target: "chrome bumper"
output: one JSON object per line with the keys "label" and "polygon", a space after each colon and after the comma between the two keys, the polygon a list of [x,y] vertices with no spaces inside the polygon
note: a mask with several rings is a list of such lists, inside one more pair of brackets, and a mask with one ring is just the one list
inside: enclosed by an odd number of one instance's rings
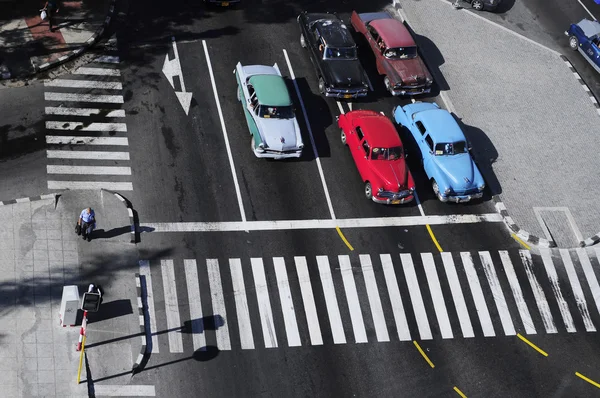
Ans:
{"label": "chrome bumper", "polygon": [[392,94],[395,96],[406,95],[417,95],[429,93],[431,92],[431,87],[424,87],[422,88],[414,89],[406,88],[394,89]]}
{"label": "chrome bumper", "polygon": [[478,193],[467,195],[463,195],[443,196],[442,194],[438,194],[438,199],[442,202],[447,202],[462,203],[471,201],[473,199],[478,199],[482,197],[483,197],[483,191]]}

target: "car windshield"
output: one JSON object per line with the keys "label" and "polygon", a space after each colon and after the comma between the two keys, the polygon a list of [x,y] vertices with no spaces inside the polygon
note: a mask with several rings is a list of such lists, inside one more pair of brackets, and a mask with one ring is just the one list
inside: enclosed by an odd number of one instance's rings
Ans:
{"label": "car windshield", "polygon": [[460,141],[452,143],[440,143],[436,144],[435,149],[435,156],[446,155],[451,155],[462,154],[467,152],[467,146],[465,141]]}
{"label": "car windshield", "polygon": [[263,105],[259,105],[258,115],[263,118],[289,119],[294,118],[294,114],[293,110],[291,106],[278,106],[278,107]]}
{"label": "car windshield", "polygon": [[372,153],[371,160],[394,160],[401,159],[403,155],[403,151],[402,147],[398,146],[396,147],[386,148],[376,147],[372,149]]}
{"label": "car windshield", "polygon": [[403,48],[391,48],[387,49],[384,53],[385,57],[389,59],[411,59],[417,56],[417,47],[405,47]]}
{"label": "car windshield", "polygon": [[352,47],[336,48],[331,47],[327,47],[325,51],[325,59],[356,59],[357,55],[356,48]]}

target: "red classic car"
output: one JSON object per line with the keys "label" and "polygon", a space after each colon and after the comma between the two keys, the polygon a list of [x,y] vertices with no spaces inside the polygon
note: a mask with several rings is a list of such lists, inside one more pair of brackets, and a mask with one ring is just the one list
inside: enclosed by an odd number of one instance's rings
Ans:
{"label": "red classic car", "polygon": [[357,110],[341,115],[338,119],[338,125],[341,130],[341,140],[343,144],[348,146],[361,176],[365,184],[365,197],[378,203],[391,204],[400,204],[410,202],[414,197],[414,181],[406,163],[402,142],[392,122],[382,114],[368,110]]}
{"label": "red classic car", "polygon": [[378,73],[384,76],[384,83],[388,91],[393,95],[416,95],[430,92],[433,79],[425,64],[418,54],[416,43],[405,25],[386,12],[368,13],[359,14],[353,11],[350,22],[354,29],[365,36],[375,55]]}

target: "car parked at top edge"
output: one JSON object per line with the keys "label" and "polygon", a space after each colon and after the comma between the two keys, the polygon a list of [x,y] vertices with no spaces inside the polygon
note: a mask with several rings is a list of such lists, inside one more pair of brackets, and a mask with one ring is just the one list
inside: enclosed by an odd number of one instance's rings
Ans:
{"label": "car parked at top edge", "polygon": [[341,130],[341,142],[348,147],[364,183],[364,193],[366,198],[377,203],[392,204],[401,204],[411,202],[414,198],[414,181],[405,160],[404,146],[392,122],[382,114],[369,110],[356,110],[341,115],[338,119],[338,125]]}
{"label": "car parked at top edge", "polygon": [[386,12],[366,13],[359,14],[353,10],[350,21],[354,29],[364,35],[375,56],[378,73],[383,76],[386,89],[394,96],[403,95],[416,95],[430,92],[433,79],[425,64],[419,55],[416,43],[405,25]]}
{"label": "car parked at top edge", "polygon": [[565,31],[565,35],[569,36],[569,45],[572,50],[580,52],[589,63],[593,66],[596,71],[600,73],[600,22],[587,19],[583,19],[579,23],[570,25],[569,29]]}
{"label": "car parked at top edge", "polygon": [[478,11],[482,11],[483,10],[488,11],[492,11],[496,10],[501,2],[501,0],[463,0],[470,4],[472,8]]}
{"label": "car parked at top edge", "polygon": [[252,137],[251,147],[256,157],[279,159],[300,157],[304,146],[299,126],[296,119],[292,101],[284,80],[277,65],[270,66],[260,65],[243,66],[239,62],[234,71],[238,85],[237,98],[242,104],[247,124]]}
{"label": "car parked at top edge", "polygon": [[347,99],[366,96],[369,89],[365,72],[358,58],[356,45],[347,27],[335,13],[312,13],[302,12],[297,19],[301,31],[300,40],[301,46],[307,49],[309,56],[318,76],[319,88],[320,93],[328,97],[347,98]]}
{"label": "car parked at top edge", "polygon": [[403,107],[398,106],[393,109],[395,121],[408,129],[416,142],[420,151],[425,172],[432,185],[433,191],[441,202],[465,202],[482,197],[485,186],[484,180],[470,153],[470,149],[465,136],[457,122],[449,112],[441,108],[435,103],[417,102]]}

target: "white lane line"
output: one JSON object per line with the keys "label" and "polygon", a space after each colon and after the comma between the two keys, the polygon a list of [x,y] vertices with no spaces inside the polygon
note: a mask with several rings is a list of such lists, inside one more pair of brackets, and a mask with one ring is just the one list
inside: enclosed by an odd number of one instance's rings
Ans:
{"label": "white lane line", "polygon": [[314,299],[313,292],[307,265],[306,258],[302,256],[296,256],[294,258],[303,301],[309,333],[312,345],[323,345],[323,343],[320,326]]}
{"label": "white lane line", "polygon": [[105,189],[117,191],[133,191],[133,186],[131,182],[113,182],[107,181],[103,182],[97,181],[66,181],[48,180],[48,188],[54,190],[66,189],[77,190],[95,190],[104,188]]}
{"label": "white lane line", "polygon": [[97,57],[94,61],[94,62],[105,63],[109,63],[116,64],[120,63],[120,60],[118,56],[115,56],[104,55]]}
{"label": "white lane line", "polygon": [[273,260],[281,304],[288,344],[289,347],[301,346],[301,341],[296,318],[294,305],[288,280],[288,275],[283,257],[274,257]]}
{"label": "white lane line", "polygon": [[400,293],[392,260],[390,254],[380,254],[380,258],[385,278],[387,288],[390,299],[393,314],[395,321],[396,327],[400,341],[410,341],[411,339],[410,332],[402,300]]}
{"label": "white lane line", "polygon": [[227,129],[226,128],[215,81],[210,57],[208,51],[207,45],[205,39],[202,42],[207,63],[213,91],[214,97],[216,104],[221,127],[224,138],[225,146],[228,157],[233,179],[234,186],[238,202],[238,204],[242,222],[246,222],[246,217],[242,199],[236,171],[228,137]]}
{"label": "white lane line", "polygon": [[159,348],[158,341],[154,299],[150,266],[149,260],[140,260],[139,263],[140,271],[140,275],[144,277],[146,289],[146,295],[148,315],[150,325],[150,329],[152,346],[150,352],[155,353],[159,353]]}
{"label": "white lane line", "polygon": [[338,259],[340,267],[340,271],[342,278],[352,325],[356,344],[357,343],[368,343],[362,312],[360,306],[359,300],[350,260],[348,255],[339,255]]}
{"label": "white lane line", "polygon": [[495,333],[492,321],[486,304],[485,299],[472,258],[471,253],[467,252],[461,252],[460,254],[470,288],[474,301],[484,336],[487,337],[495,336]]}
{"label": "white lane line", "polygon": [[161,267],[164,295],[165,308],[168,332],[168,337],[170,352],[173,353],[179,353],[183,352],[183,344],[181,330],[182,325],[180,320],[175,277],[173,260],[161,260]]}
{"label": "white lane line", "polygon": [[536,334],[536,330],[525,300],[511,260],[508,251],[500,250],[499,253],[503,267],[511,288],[512,293],[514,298],[522,321],[527,334]]}
{"label": "white lane line", "polygon": [[505,335],[509,336],[516,335],[516,333],[511,315],[496,272],[493,263],[490,253],[487,251],[480,251],[479,256],[495,302]]}
{"label": "white lane line", "polygon": [[74,71],[73,74],[78,75],[85,75],[106,76],[120,76],[120,71],[117,69],[102,68],[92,67],[81,67]]}
{"label": "white lane line", "polygon": [[568,305],[561,292],[559,280],[551,255],[551,251],[548,249],[540,249],[540,252],[543,263],[555,297],[567,331],[571,333],[575,333],[576,329],[574,325],[572,316],[568,307]]}
{"label": "white lane line", "polygon": [[184,266],[188,296],[188,301],[190,312],[191,331],[194,351],[206,348],[206,341],[203,322],[203,313],[201,303],[201,299],[196,259],[184,259]]}
{"label": "white lane line", "polygon": [[306,125],[308,130],[311,143],[319,174],[321,179],[322,185],[331,217],[334,221],[336,219],[328,189],[323,170],[315,142],[311,126],[308,117],[307,111],[296,80],[295,75],[290,62],[287,51],[284,48],[283,51],[290,74],[293,83],[300,103]]}
{"label": "white lane line", "polygon": [[81,88],[92,89],[103,89],[118,90],[122,90],[122,84],[119,82],[109,82],[101,81],[83,80],[61,79],[54,79],[56,80],[45,81],[44,86],[49,87]]}
{"label": "white lane line", "polygon": [[122,95],[111,95],[89,94],[60,93],[56,92],[45,92],[44,95],[46,101],[60,101],[83,102],[112,103],[116,103],[123,104],[124,102]]}
{"label": "white lane line", "polygon": [[125,123],[84,123],[80,122],[60,121],[47,121],[45,125],[47,129],[60,130],[94,131],[100,131],[111,132],[115,131],[120,132],[127,132],[127,127]]}
{"label": "white lane line", "polygon": [[407,253],[401,253],[400,257],[413,308],[421,340],[430,340],[433,338],[427,316],[425,307],[420,290],[419,285],[411,255]]}
{"label": "white lane line", "polygon": [[585,6],[581,0],[578,0],[579,4],[583,7],[590,17],[595,20],[598,20],[598,18],[591,13],[589,9]]}
{"label": "white lane line", "polygon": [[272,311],[262,258],[251,258],[251,264],[254,280],[257,298],[265,348],[273,348],[278,347],[278,343],[276,333]]}
{"label": "white lane line", "polygon": [[239,258],[229,259],[229,260],[236,310],[238,321],[238,326],[240,335],[241,347],[243,349],[254,349],[255,347],[247,298],[247,293],[243,276],[241,261]]}
{"label": "white lane line", "polygon": [[111,166],[79,166],[57,165],[47,165],[47,174],[62,174],[85,175],[131,175],[131,167]]}
{"label": "white lane line", "polygon": [[560,249],[559,251],[571,286],[578,309],[581,315],[587,332],[595,332],[596,330],[591,318],[587,305],[586,299],[576,272],[568,249]]}
{"label": "white lane line", "polygon": [[343,114],[341,115],[345,114],[345,113],[341,104],[339,101],[336,101],[338,108],[340,112],[340,114]]}
{"label": "white lane line", "polygon": [[[421,217],[426,217],[419,198],[417,193],[415,189],[414,194],[415,200],[417,204],[419,211],[421,215]],[[426,224],[430,224],[432,223],[428,223]],[[431,217],[430,215],[429,217]]]}
{"label": "white lane line", "polygon": [[385,317],[381,302],[376,280],[370,255],[365,255],[361,254],[359,258],[364,279],[371,311],[373,322],[375,329],[378,342],[386,342],[390,341],[389,335],[386,324]]}
{"label": "white lane line", "polygon": [[[600,286],[596,277],[589,258],[586,253],[586,249],[582,248],[577,248],[576,251],[578,256],[593,297],[597,309],[600,314]],[[600,247],[595,249],[599,260],[600,260]]]}
{"label": "white lane line", "polygon": [[441,334],[443,339],[453,338],[453,333],[439,280],[434,259],[432,253],[421,253],[421,257],[426,276],[436,315]]}
{"label": "white lane line", "polygon": [[152,397],[156,396],[155,386],[151,385],[117,385],[95,384],[94,387],[94,391],[96,396],[118,397],[118,396],[127,397]]}
{"label": "white lane line", "polygon": [[533,261],[530,252],[526,250],[520,250],[519,254],[531,287],[536,303],[544,324],[545,329],[547,334],[557,333],[557,329],[554,323],[552,315],[545,294],[534,273],[533,268]]}
{"label": "white lane line", "polygon": [[338,304],[335,292],[329,261],[327,256],[317,256],[316,258],[323,290],[331,328],[334,344],[345,344],[346,340]]}
{"label": "white lane line", "polygon": [[217,344],[217,348],[220,350],[231,350],[231,346],[228,323],[220,273],[218,259],[207,259],[206,261],[211,297]]}
{"label": "white lane line", "polygon": [[459,320],[462,333],[464,338],[474,338],[474,333],[466,304],[458,276],[456,270],[452,254],[447,252],[442,252],[441,257],[451,292]]}
{"label": "white lane line", "polygon": [[48,115],[80,116],[83,116],[101,115],[108,118],[117,117],[125,117],[125,110],[121,109],[117,109],[111,110],[112,109],[89,108],[61,107],[45,107],[45,113]]}
{"label": "white lane line", "polygon": [[101,137],[79,136],[59,136],[48,135],[46,138],[46,144],[67,145],[92,145],[115,146],[128,146],[128,139],[125,137]]}
{"label": "white lane line", "polygon": [[117,152],[91,151],[58,150],[47,150],[47,158],[52,159],[77,159],[100,160],[130,160],[129,152],[123,152],[125,151]]}

